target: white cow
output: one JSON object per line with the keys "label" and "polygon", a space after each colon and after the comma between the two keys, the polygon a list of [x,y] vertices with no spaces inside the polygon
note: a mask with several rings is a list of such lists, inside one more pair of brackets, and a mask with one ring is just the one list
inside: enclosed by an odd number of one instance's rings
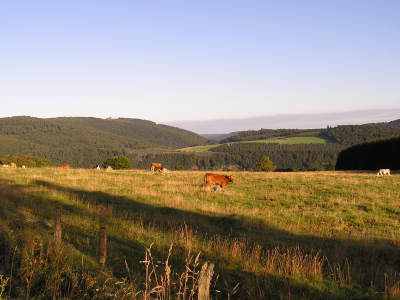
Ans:
{"label": "white cow", "polygon": [[390,176],[391,175],[390,173],[390,169],[380,169],[377,174],[377,176],[381,176],[388,175]]}

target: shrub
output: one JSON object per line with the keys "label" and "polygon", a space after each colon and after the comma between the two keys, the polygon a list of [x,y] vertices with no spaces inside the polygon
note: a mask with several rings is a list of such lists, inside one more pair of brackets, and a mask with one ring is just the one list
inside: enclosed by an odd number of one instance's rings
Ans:
{"label": "shrub", "polygon": [[259,171],[265,171],[272,172],[276,170],[276,167],[272,162],[268,156],[264,156],[256,165],[256,170]]}
{"label": "shrub", "polygon": [[104,168],[107,168],[109,166],[116,170],[121,169],[129,169],[131,168],[131,164],[129,158],[125,156],[116,156],[108,158],[105,162],[104,160],[103,166],[104,164]]}

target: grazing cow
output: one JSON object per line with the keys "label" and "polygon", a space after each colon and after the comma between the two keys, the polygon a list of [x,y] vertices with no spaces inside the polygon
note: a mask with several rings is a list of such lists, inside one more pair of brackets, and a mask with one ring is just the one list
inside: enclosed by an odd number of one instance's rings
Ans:
{"label": "grazing cow", "polygon": [[59,165],[59,168],[62,169],[69,169],[70,167],[70,165],[68,164],[63,164]]}
{"label": "grazing cow", "polygon": [[391,175],[390,173],[390,169],[380,169],[377,174],[377,176],[381,176],[388,175],[390,176]]}
{"label": "grazing cow", "polygon": [[233,182],[234,181],[232,177],[231,176],[216,174],[210,173],[206,173],[204,179],[205,185],[207,186],[211,186],[209,185],[214,184],[219,186],[222,188],[224,188],[229,182]]}
{"label": "grazing cow", "polygon": [[17,167],[15,163],[13,162],[11,162],[10,165],[11,168],[16,168]]}
{"label": "grazing cow", "polygon": [[162,172],[164,168],[162,163],[154,163],[154,161],[151,165],[151,170],[154,174],[155,171]]}
{"label": "grazing cow", "polygon": [[99,164],[98,164],[92,169],[100,170],[101,168]]}
{"label": "grazing cow", "polygon": [[21,168],[25,169],[27,167],[24,165],[22,165]]}

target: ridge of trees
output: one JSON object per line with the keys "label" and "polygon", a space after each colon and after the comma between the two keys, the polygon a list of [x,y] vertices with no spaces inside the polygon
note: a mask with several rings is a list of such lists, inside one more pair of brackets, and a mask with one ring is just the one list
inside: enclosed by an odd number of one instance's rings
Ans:
{"label": "ridge of trees", "polygon": [[328,127],[325,129],[266,129],[243,131],[229,137],[222,139],[220,143],[240,142],[247,141],[268,139],[306,136],[309,137],[314,136],[321,137],[332,143],[336,143],[347,146],[361,143],[381,138],[386,138],[400,136],[400,119],[385,123],[375,123],[360,125],[341,125],[334,127]]}
{"label": "ridge of trees", "polygon": [[334,141],[335,142],[344,145],[354,145],[381,138],[388,138],[398,136],[400,136],[400,127],[391,126],[386,124],[366,124],[364,125],[345,125],[334,127],[328,127],[327,129],[321,130],[321,136],[323,136]]}

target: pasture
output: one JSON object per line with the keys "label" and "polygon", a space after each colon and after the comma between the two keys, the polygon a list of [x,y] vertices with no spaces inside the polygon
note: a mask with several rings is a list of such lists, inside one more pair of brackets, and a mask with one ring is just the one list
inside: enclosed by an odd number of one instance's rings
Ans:
{"label": "pasture", "polygon": [[247,142],[254,143],[269,143],[290,144],[326,144],[327,140],[323,138],[319,137],[289,137],[285,138],[277,138],[262,140],[247,141]]}
{"label": "pasture", "polygon": [[[292,145],[297,144],[326,144],[327,140],[323,138],[317,137],[287,137],[283,138],[276,138],[260,140],[245,141],[237,142],[232,142],[229,144],[240,143],[271,143],[288,144]],[[204,152],[208,151],[213,148],[223,145],[224,144],[215,144],[213,145],[206,145],[190,147],[179,149],[179,151],[190,152]]]}
{"label": "pasture", "polygon": [[[210,287],[212,299],[394,299],[400,297],[400,175],[377,177],[376,173],[334,172],[257,173],[253,172],[228,172],[236,179],[226,187],[226,193],[217,193],[202,187],[205,172],[176,171],[164,176],[141,170],[105,172],[96,170],[43,168],[39,169],[0,169],[0,225],[10,235],[13,252],[14,287],[6,286],[3,295],[24,296],[29,288],[30,294],[49,295],[54,288],[63,289],[58,296],[92,299],[96,293],[122,293],[121,289],[129,290],[125,299],[153,299],[145,292],[157,279],[149,280],[146,262],[150,260],[145,248],[150,248],[156,271],[167,270],[165,262],[167,258],[175,281],[185,270],[185,265],[196,269],[196,257],[199,252],[198,263],[207,261],[215,264],[215,273]],[[49,288],[42,282],[56,282],[59,278],[41,270],[41,254],[46,243],[52,239],[54,214],[57,209],[62,211],[62,239],[68,259],[56,261],[71,273],[58,285]],[[98,231],[102,225],[107,228],[108,239],[105,271],[100,273],[97,258]],[[184,299],[177,289],[178,283],[170,285],[171,299]],[[5,239],[0,237],[0,251],[5,251]],[[98,279],[107,275],[108,280]]]}

